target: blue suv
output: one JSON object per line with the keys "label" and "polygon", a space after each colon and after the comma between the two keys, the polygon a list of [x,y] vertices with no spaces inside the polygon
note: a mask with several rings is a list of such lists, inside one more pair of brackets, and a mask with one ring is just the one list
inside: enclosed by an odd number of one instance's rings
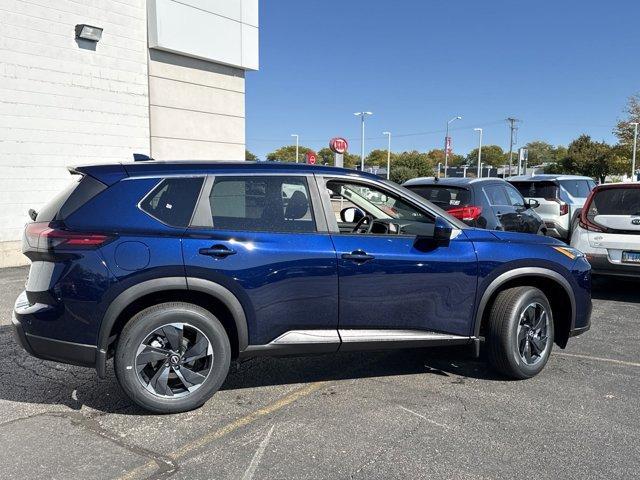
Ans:
{"label": "blue suv", "polygon": [[590,328],[590,266],[581,253],[553,239],[534,235],[482,230],[469,227],[411,191],[371,175],[337,168],[282,164],[150,161],[71,168],[76,180],[38,212],[30,211],[33,221],[25,227],[23,251],[32,262],[26,289],[16,301],[13,319],[17,339],[28,352],[40,358],[95,368],[102,378],[112,357],[117,378],[127,395],[138,405],[155,412],[180,412],[200,406],[221,387],[232,359],[263,355],[295,355],[360,350],[469,344],[477,354],[484,341],[491,364],[510,378],[529,378],[543,370],[554,343],[563,349],[569,338]]}

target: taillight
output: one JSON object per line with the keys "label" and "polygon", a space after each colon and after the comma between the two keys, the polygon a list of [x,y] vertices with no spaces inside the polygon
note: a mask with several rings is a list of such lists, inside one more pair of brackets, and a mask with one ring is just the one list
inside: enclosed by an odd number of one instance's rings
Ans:
{"label": "taillight", "polygon": [[560,217],[569,213],[569,206],[567,203],[561,202],[560,203]]}
{"label": "taillight", "polygon": [[477,220],[480,216],[482,212],[482,207],[478,206],[467,206],[465,207],[457,208],[446,211],[454,217],[464,221],[470,221]]}
{"label": "taillight", "polygon": [[595,224],[589,220],[588,216],[588,212],[591,206],[596,190],[592,190],[583,207],[580,213],[579,222],[579,226],[584,229],[590,231],[601,232],[605,231],[601,227]]}
{"label": "taillight", "polygon": [[70,249],[91,249],[99,247],[109,241],[112,237],[107,235],[94,233],[75,232],[52,227],[47,223],[31,223],[26,226],[25,233],[25,237],[27,244],[31,247],[39,250]]}

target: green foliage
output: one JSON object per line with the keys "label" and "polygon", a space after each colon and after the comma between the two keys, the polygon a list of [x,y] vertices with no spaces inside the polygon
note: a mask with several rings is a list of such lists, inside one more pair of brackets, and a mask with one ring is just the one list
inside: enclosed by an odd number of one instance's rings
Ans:
{"label": "green foliage", "polygon": [[540,165],[544,163],[556,162],[566,156],[567,151],[566,147],[560,146],[556,147],[546,142],[539,140],[527,143],[524,147],[528,149],[528,165],[533,166]]}
{"label": "green foliage", "polygon": [[589,135],[583,134],[571,143],[567,150],[567,154],[555,164],[545,170],[549,173],[556,173],[579,174],[597,178],[604,183],[606,176],[626,173],[630,168],[630,163],[624,154],[624,148],[617,146],[613,147],[604,142],[594,142]]}
{"label": "green foliage", "polygon": [[399,166],[392,166],[390,174],[390,180],[396,183],[401,184],[405,182],[410,179],[420,176],[416,170],[401,165]]}
{"label": "green foliage", "polygon": [[629,99],[625,111],[627,118],[619,122],[613,132],[619,140],[620,145],[631,146],[633,142],[634,128],[629,123],[636,122],[640,122],[640,94],[634,94]]}
{"label": "green foliage", "polygon": [[[288,145],[280,148],[272,152],[267,155],[267,160],[273,161],[290,162],[296,162],[296,145]],[[305,154],[313,149],[303,146],[299,146],[299,151],[298,160],[301,164],[305,162]]]}
{"label": "green foliage", "polygon": [[[325,147],[317,152],[318,158],[318,164],[334,166],[335,160],[335,154],[329,147]],[[346,152],[343,156],[343,164],[344,168],[355,168],[360,162],[360,157]]]}
{"label": "green foliage", "polygon": [[[499,167],[508,164],[508,151],[507,155],[499,145],[487,145],[482,147],[482,155],[481,160],[485,165],[490,165],[495,167]],[[473,166],[477,165],[478,157],[478,148],[475,148],[467,155],[466,160],[469,165]],[[516,154],[514,154],[514,163],[516,158]]]}
{"label": "green foliage", "polygon": [[245,153],[245,160],[250,161],[254,161],[258,160],[258,157],[254,154],[248,150],[246,148]]}
{"label": "green foliage", "polygon": [[425,153],[421,153],[416,150],[404,152],[397,154],[394,162],[392,166],[392,171],[400,167],[405,167],[415,172],[417,176],[429,176],[434,175],[434,167],[435,165],[432,159]]}
{"label": "green foliage", "polygon": [[[365,165],[368,167],[377,166],[386,168],[388,155],[387,150],[376,149],[371,151],[365,159]],[[396,154],[391,152],[391,162],[393,163],[396,158]]]}

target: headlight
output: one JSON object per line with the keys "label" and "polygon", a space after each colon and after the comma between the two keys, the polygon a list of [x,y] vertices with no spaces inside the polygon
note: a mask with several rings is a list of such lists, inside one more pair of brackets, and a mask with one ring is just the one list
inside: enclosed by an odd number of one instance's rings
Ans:
{"label": "headlight", "polygon": [[582,252],[574,248],[570,247],[558,246],[554,246],[553,249],[566,256],[573,260],[573,259],[580,258],[586,256]]}

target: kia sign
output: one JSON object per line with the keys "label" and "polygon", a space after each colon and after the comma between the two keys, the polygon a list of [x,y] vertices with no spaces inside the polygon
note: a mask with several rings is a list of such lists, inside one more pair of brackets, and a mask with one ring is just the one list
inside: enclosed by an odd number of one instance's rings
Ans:
{"label": "kia sign", "polygon": [[317,159],[317,155],[316,153],[312,151],[308,151],[306,154],[306,163],[312,165],[316,163]]}
{"label": "kia sign", "polygon": [[347,151],[348,147],[348,143],[346,139],[339,137],[335,137],[330,140],[329,146],[331,150],[335,153],[339,154],[343,154]]}

